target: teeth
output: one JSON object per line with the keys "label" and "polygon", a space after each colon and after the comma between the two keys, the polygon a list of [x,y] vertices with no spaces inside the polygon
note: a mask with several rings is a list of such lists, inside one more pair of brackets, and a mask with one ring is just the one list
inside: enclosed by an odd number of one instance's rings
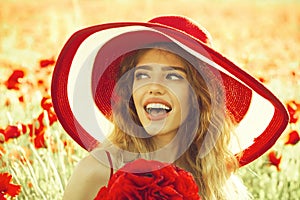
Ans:
{"label": "teeth", "polygon": [[168,111],[172,109],[167,106],[163,104],[157,103],[151,103],[147,105],[146,108],[147,110],[152,109],[163,109]]}

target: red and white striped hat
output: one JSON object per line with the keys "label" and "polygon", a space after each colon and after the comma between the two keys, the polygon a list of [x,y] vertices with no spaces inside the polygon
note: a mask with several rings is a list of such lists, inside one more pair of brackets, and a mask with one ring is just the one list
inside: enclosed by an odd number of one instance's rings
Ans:
{"label": "red and white striped hat", "polygon": [[212,48],[210,44],[210,35],[205,29],[186,17],[178,16],[161,16],[146,22],[128,22],[101,24],[80,30],[72,35],[63,48],[58,58],[53,74],[51,90],[53,105],[58,118],[64,129],[77,143],[90,152],[97,144],[105,139],[108,130],[109,118],[112,112],[111,102],[113,89],[116,83],[115,78],[118,73],[120,61],[119,57],[133,50],[154,42],[173,42],[189,53],[204,62],[212,68],[219,71],[222,78],[226,94],[226,107],[238,123],[236,130],[240,149],[235,149],[233,144],[232,151],[237,154],[242,151],[240,162],[241,166],[253,161],[272,147],[288,124],[288,115],[284,106],[265,86]]}

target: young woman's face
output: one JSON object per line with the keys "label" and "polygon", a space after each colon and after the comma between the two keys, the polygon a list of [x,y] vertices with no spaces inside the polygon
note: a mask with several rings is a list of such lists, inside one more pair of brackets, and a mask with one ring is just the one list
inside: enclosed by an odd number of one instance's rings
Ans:
{"label": "young woman's face", "polygon": [[149,135],[158,136],[163,140],[171,140],[176,133],[179,127],[187,117],[189,110],[189,95],[190,91],[184,64],[180,57],[167,51],[156,49],[151,49],[143,54],[138,61],[135,69],[133,85],[133,98],[137,113],[141,123]]}

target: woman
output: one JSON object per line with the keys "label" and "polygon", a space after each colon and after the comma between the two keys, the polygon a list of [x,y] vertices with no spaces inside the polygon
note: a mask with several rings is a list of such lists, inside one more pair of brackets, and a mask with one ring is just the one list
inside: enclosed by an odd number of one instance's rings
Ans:
{"label": "woman", "polygon": [[[174,164],[192,173],[198,185],[200,196],[204,199],[250,199],[249,195],[243,185],[232,174],[242,165],[252,161],[264,152],[272,145],[286,126],[287,120],[286,112],[278,100],[261,85],[224,58],[219,57],[223,62],[215,62],[217,56],[221,56],[202,44],[195,42],[195,36],[201,41],[209,44],[207,35],[195,26],[192,33],[188,27],[181,24],[192,23],[185,18],[172,16],[156,18],[148,23],[161,24],[176,28],[176,33],[163,26],[156,30],[172,35],[171,39],[160,33],[147,29],[122,32],[123,25],[119,25],[122,33],[107,39],[102,46],[98,48],[92,56],[94,59],[86,59],[83,66],[92,65],[91,96],[97,107],[114,125],[112,133],[105,139],[96,147],[83,136],[97,136],[81,130],[81,125],[85,123],[80,116],[87,111],[77,111],[77,99],[74,95],[70,111],[75,113],[76,122],[70,125],[70,120],[66,120],[67,115],[58,104],[57,98],[65,95],[57,94],[63,86],[52,85],[54,107],[63,126],[71,136],[92,153],[79,163],[72,176],[64,194],[64,199],[93,199],[101,187],[107,185],[113,170],[117,170],[125,164],[138,158],[154,159]],[[244,130],[239,127],[249,116],[255,98],[269,111],[273,111],[277,118],[270,115],[265,115],[264,125],[256,124],[259,134],[272,136],[271,140],[255,143],[239,141],[244,135],[234,134],[235,130]],[[226,65],[236,69],[245,82],[237,81],[227,70]],[[56,66],[62,66],[66,61],[63,50]],[[260,92],[267,93],[269,102],[260,97],[255,97]],[[185,31],[186,35],[182,35],[177,26],[176,20],[180,22],[181,26]],[[118,73],[116,80],[110,80],[109,76]],[[83,80],[79,78],[74,83],[83,84]],[[71,60],[73,66],[77,59],[76,55]],[[259,143],[261,150],[253,149]],[[54,75],[64,74],[55,70]],[[259,135],[254,134],[252,142]],[[86,33],[90,31],[94,34],[95,30],[89,29]],[[75,92],[68,96],[70,100]],[[280,125],[272,128],[275,123]],[[252,84],[245,85],[250,80]],[[237,96],[240,91],[243,96]],[[81,124],[76,123],[81,120]]]}

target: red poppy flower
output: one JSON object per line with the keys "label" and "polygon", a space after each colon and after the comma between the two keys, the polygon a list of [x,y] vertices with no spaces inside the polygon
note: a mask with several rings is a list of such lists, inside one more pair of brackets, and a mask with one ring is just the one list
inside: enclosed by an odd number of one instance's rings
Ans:
{"label": "red poppy flower", "polygon": [[45,139],[45,132],[41,133],[39,133],[39,134],[35,136],[34,141],[35,148],[47,148],[46,142]]}
{"label": "red poppy flower", "polygon": [[41,126],[45,126],[40,128],[45,128],[46,125],[50,125],[50,126],[55,122],[57,121],[57,117],[55,113],[53,112],[55,111],[46,111],[42,112],[38,117],[37,120],[40,125]]}
{"label": "red poppy flower", "polygon": [[43,109],[48,111],[49,110],[53,107],[53,105],[50,97],[43,97],[41,101],[41,106]]}
{"label": "red poppy flower", "polygon": [[24,96],[23,95],[18,98],[19,100],[19,102],[24,103]]}
{"label": "red poppy flower", "polygon": [[263,83],[266,82],[265,78],[261,77],[259,77],[258,80]]}
{"label": "red poppy flower", "polygon": [[44,59],[40,60],[40,62],[39,63],[41,68],[44,68],[55,64],[55,61],[52,57],[51,59]]}
{"label": "red poppy flower", "polygon": [[23,70],[14,70],[13,72],[5,83],[5,84],[7,88],[8,89],[12,89],[19,90],[19,88],[20,82],[19,82],[21,78],[23,78],[25,74]]}
{"label": "red poppy flower", "polygon": [[44,86],[45,82],[44,80],[40,79],[37,81],[37,84],[40,86]]}
{"label": "red poppy flower", "polygon": [[270,164],[275,166],[276,167],[278,171],[280,171],[280,167],[279,167],[281,160],[282,156],[277,156],[275,151],[271,151],[268,156],[269,158]]}
{"label": "red poppy flower", "polygon": [[289,123],[296,123],[298,121],[299,117],[296,115],[294,115],[290,114],[290,118]]}
{"label": "red poppy flower", "polygon": [[299,133],[295,130],[294,130],[289,133],[287,142],[284,144],[289,144],[294,145],[298,143],[300,139]]}
{"label": "red poppy flower", "polygon": [[4,142],[9,140],[10,139],[17,138],[22,134],[26,133],[27,129],[26,125],[22,124],[18,123],[20,124],[14,125],[9,125],[4,129],[0,129],[0,143],[4,143]]}
{"label": "red poppy flower", "polygon": [[56,113],[54,111],[51,111],[47,112],[49,120],[49,124],[50,126],[55,122],[58,120],[57,117]]}
{"label": "red poppy flower", "polygon": [[0,200],[6,200],[7,195],[8,196],[13,197],[17,196],[20,192],[21,190],[21,186],[10,183],[12,179],[12,176],[7,173],[0,173]]}
{"label": "red poppy flower", "polygon": [[1,133],[4,135],[5,139],[5,141],[9,141],[8,140],[13,138],[17,138],[21,135],[22,131],[22,127],[21,130],[18,126],[12,125],[8,125],[3,131],[3,128],[0,132]]}
{"label": "red poppy flower", "polygon": [[42,125],[41,127],[37,128],[32,124],[29,124],[28,126],[30,130],[29,136],[30,135],[36,148],[45,148],[47,147],[45,141],[45,133],[46,127]]}
{"label": "red poppy flower", "polygon": [[29,134],[34,143],[36,148],[45,148],[47,147],[45,141],[45,132],[47,128],[44,123],[44,112],[42,112],[36,120],[32,124],[28,124],[29,132]]}
{"label": "red poppy flower", "polygon": [[23,124],[19,124],[19,129],[21,129],[23,134],[25,134],[27,131],[27,125]]}
{"label": "red poppy flower", "polygon": [[39,128],[37,129],[42,130],[46,128],[45,125],[47,124],[44,123],[45,117],[45,112],[41,112],[37,119],[37,120],[39,127]]}
{"label": "red poppy flower", "polygon": [[151,200],[160,199],[185,200],[183,199],[195,200],[199,200],[201,199],[198,193],[198,187],[192,175],[189,173],[173,165],[164,164],[157,161],[148,161],[143,159],[139,159],[130,163],[129,163],[115,173],[110,180],[107,187],[102,187],[94,200],[129,199],[142,200],[147,199]]}
{"label": "red poppy flower", "polygon": [[298,121],[300,113],[300,103],[299,103],[294,100],[290,101],[287,104],[287,109],[289,113],[290,119],[290,121],[288,122],[292,123],[296,123]]}
{"label": "red poppy flower", "polygon": [[[55,122],[57,121],[57,117],[54,111],[52,102],[50,97],[43,97],[41,101],[41,107],[46,111],[47,111],[49,123],[50,126]],[[43,117],[45,117],[44,115]]]}

